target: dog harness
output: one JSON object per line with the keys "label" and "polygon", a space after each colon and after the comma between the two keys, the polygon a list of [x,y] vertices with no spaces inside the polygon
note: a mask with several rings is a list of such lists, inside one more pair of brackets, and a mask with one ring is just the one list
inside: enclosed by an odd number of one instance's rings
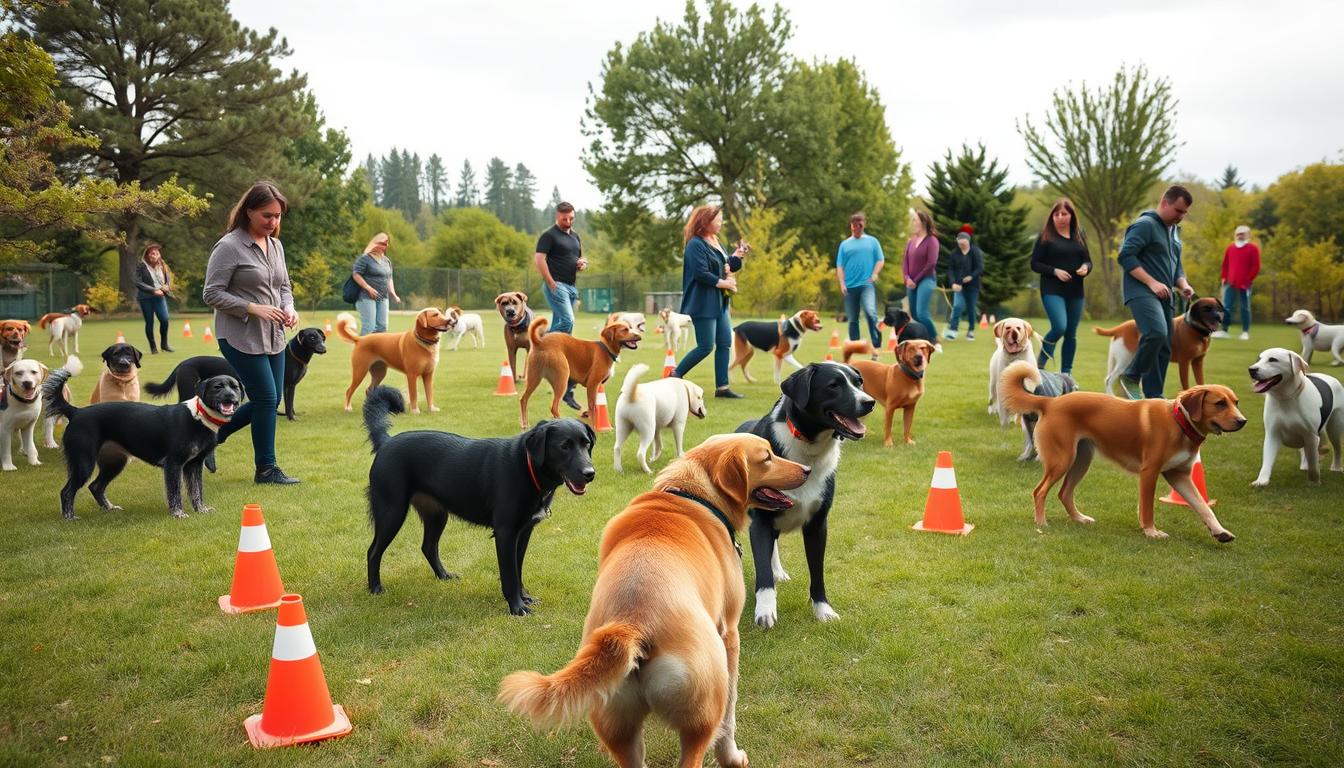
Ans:
{"label": "dog harness", "polygon": [[512,325],[506,324],[507,329],[515,334],[520,334],[526,332],[531,320],[531,313],[530,310],[524,313],[521,320],[516,324]]}
{"label": "dog harness", "polygon": [[737,540],[735,528],[722,511],[705,499],[677,488],[669,487],[663,491],[699,504],[711,512],[726,528],[733,546],[740,559],[743,555],[742,547]]}
{"label": "dog harness", "polygon": [[1178,400],[1173,403],[1172,414],[1174,419],[1184,435],[1194,443],[1198,447],[1205,441],[1206,436],[1199,433],[1182,404]]}
{"label": "dog harness", "polygon": [[1333,391],[1325,380],[1314,376],[1308,375],[1306,378],[1314,385],[1319,392],[1321,397],[1320,420],[1317,431],[1319,433],[1324,427],[1333,409]]}
{"label": "dog harness", "polygon": [[1310,327],[1301,331],[1304,336],[1309,336],[1313,339],[1315,339],[1319,331],[1320,323],[1316,322]]}
{"label": "dog harness", "polygon": [[200,422],[212,431],[217,433],[221,426],[229,423],[229,419],[219,419],[213,416],[206,408],[201,401],[199,397],[194,397],[181,403],[188,408],[194,419]]}

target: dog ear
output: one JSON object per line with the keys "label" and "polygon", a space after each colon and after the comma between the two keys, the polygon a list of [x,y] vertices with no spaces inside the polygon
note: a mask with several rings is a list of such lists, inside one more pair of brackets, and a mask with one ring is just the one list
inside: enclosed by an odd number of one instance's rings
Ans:
{"label": "dog ear", "polygon": [[814,363],[809,365],[787,377],[781,384],[781,391],[801,408],[805,408],[809,400],[812,380],[818,366]]}
{"label": "dog ear", "polygon": [[537,468],[545,465],[547,436],[550,429],[548,420],[542,420],[535,425],[524,435],[524,444],[525,450],[535,472]]}
{"label": "dog ear", "polygon": [[1027,321],[1023,321],[1024,329],[1026,334],[1029,338],[1033,338],[1039,341],[1041,338],[1035,331],[1032,325]]}
{"label": "dog ear", "polygon": [[712,476],[714,486],[724,498],[731,502],[734,509],[742,509],[747,507],[750,492],[749,481],[747,447],[735,444],[721,452],[715,465]]}
{"label": "dog ear", "polygon": [[580,422],[584,428],[588,439],[589,449],[589,453],[590,457],[592,448],[596,447],[596,440],[597,436],[593,428],[585,422]]}
{"label": "dog ear", "polygon": [[44,364],[39,362],[38,365],[39,367],[40,381],[46,381],[50,373],[50,369]]}
{"label": "dog ear", "polygon": [[1006,319],[997,322],[993,327],[993,335],[997,338],[1002,338],[1003,328],[1007,321]]}
{"label": "dog ear", "polygon": [[528,301],[528,297],[525,293],[521,292],[517,292],[517,294],[520,298],[523,303],[525,303]]}
{"label": "dog ear", "polygon": [[1303,357],[1298,353],[1290,351],[1289,353],[1293,368],[1297,373],[1305,374],[1308,372],[1309,366]]}
{"label": "dog ear", "polygon": [[195,396],[203,399],[207,382],[211,379],[208,378],[199,379],[195,388]]}
{"label": "dog ear", "polygon": [[1203,417],[1203,411],[1204,401],[1209,391],[1202,387],[1195,387],[1179,395],[1178,399],[1181,405],[1189,416],[1194,421],[1200,421]]}
{"label": "dog ear", "polygon": [[133,356],[133,360],[135,367],[140,368],[143,354],[138,348],[132,347]]}

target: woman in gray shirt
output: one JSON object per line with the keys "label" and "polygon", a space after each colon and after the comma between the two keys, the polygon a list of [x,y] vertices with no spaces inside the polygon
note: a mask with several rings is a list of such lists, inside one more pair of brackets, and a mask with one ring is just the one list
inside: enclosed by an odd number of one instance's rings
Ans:
{"label": "woman in gray shirt", "polygon": [[389,300],[401,301],[395,290],[392,265],[386,253],[390,240],[388,233],[380,232],[370,240],[363,253],[355,262],[352,269],[353,280],[361,287],[361,293],[355,304],[360,316],[361,335],[387,331]]}
{"label": "woman in gray shirt", "polygon": [[225,233],[214,246],[207,265],[202,297],[206,304],[215,309],[215,329],[222,356],[235,368],[249,399],[217,433],[221,445],[228,436],[250,424],[253,444],[257,483],[293,484],[299,480],[288,476],[277,466],[275,452],[276,410],[283,387],[286,339],[284,330],[298,324],[283,248],[278,238],[281,219],[287,208],[287,200],[272,183],[256,182],[233,207]]}

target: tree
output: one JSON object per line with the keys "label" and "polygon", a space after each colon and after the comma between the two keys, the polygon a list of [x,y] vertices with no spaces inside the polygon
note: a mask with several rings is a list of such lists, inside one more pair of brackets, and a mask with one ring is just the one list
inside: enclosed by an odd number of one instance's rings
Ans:
{"label": "tree", "polygon": [[446,172],[442,159],[436,154],[432,154],[429,158],[426,168],[426,182],[428,189],[431,209],[435,217],[439,214],[448,191]]}
{"label": "tree", "polygon": [[516,229],[528,232],[536,231],[537,217],[537,212],[535,208],[536,184],[536,178],[523,163],[518,163],[513,171],[511,220],[507,222]]}
{"label": "tree", "polygon": [[974,231],[974,240],[984,255],[984,271],[979,303],[990,309],[1014,296],[1026,286],[1030,270],[1031,243],[1026,226],[1026,208],[1015,205],[1015,189],[1007,184],[1007,167],[1000,168],[996,159],[989,159],[983,144],[976,149],[964,144],[956,157],[949,148],[942,160],[932,165],[928,178],[928,206],[935,223],[945,259],[956,247],[955,236],[963,224],[970,224]]}
{"label": "tree", "polygon": [[1307,242],[1313,244],[1344,234],[1344,164],[1331,164],[1320,162],[1281,176],[1267,191],[1275,202],[1279,229],[1299,232]]}
{"label": "tree", "polygon": [[448,210],[443,216],[444,225],[429,243],[429,264],[436,267],[479,268],[491,264],[498,265],[502,262],[510,264],[518,270],[526,269],[535,242],[527,235],[509,227],[488,211],[474,208]]}
{"label": "tree", "polygon": [[479,189],[477,185],[475,173],[469,160],[464,160],[463,166],[460,172],[455,201],[456,206],[460,208],[473,207],[478,204],[479,196]]}
{"label": "tree", "polygon": [[378,173],[380,194],[377,200],[380,207],[391,209],[400,209],[402,205],[403,178],[405,174],[401,159],[401,152],[394,146],[389,153],[380,159]]}
{"label": "tree", "polygon": [[380,166],[378,160],[370,153],[366,158],[362,166],[365,173],[365,177],[370,195],[375,200],[380,200]]}
{"label": "tree", "polygon": [[1108,87],[1090,91],[1084,83],[1078,90],[1056,89],[1042,131],[1026,116],[1017,126],[1027,146],[1027,164],[1038,178],[1072,200],[1092,236],[1094,263],[1099,263],[1108,314],[1116,310],[1121,274],[1115,255],[1121,230],[1171,164],[1177,143],[1174,127],[1176,103],[1167,78],[1151,79],[1143,66],[1130,70],[1121,67]]}
{"label": "tree", "polygon": [[[418,267],[427,265],[427,256],[425,246],[418,237],[417,229],[400,212],[379,207],[368,201],[360,209],[350,239],[343,245],[341,253],[360,254],[374,235],[380,232],[388,233],[390,240],[388,254],[394,263],[394,267]],[[342,266],[341,273],[352,266],[352,262]]]}
{"label": "tree", "polygon": [[512,172],[504,162],[498,157],[494,157],[487,163],[484,190],[484,207],[502,221],[508,220],[508,210],[512,195]]}
{"label": "tree", "polygon": [[306,302],[311,310],[316,311],[321,300],[333,292],[333,273],[330,263],[319,253],[311,253],[292,275],[293,279],[293,291],[296,301],[302,304]]}
{"label": "tree", "polygon": [[739,292],[734,299],[734,306],[743,313],[761,315],[786,307],[819,307],[825,285],[831,283],[831,261],[820,252],[801,249],[799,231],[783,226],[784,211],[779,208],[757,207],[739,227],[742,237],[754,245],[749,259],[750,276],[739,283]]}
{"label": "tree", "polygon": [[1218,188],[1224,190],[1233,188],[1244,191],[1244,184],[1243,180],[1239,178],[1238,172],[1235,166],[1229,164],[1225,169],[1221,178],[1218,184]]}
{"label": "tree", "polygon": [[564,201],[558,189],[558,186],[554,186],[547,206],[541,213],[540,227],[544,229],[549,226],[553,220],[556,211],[559,205]]}

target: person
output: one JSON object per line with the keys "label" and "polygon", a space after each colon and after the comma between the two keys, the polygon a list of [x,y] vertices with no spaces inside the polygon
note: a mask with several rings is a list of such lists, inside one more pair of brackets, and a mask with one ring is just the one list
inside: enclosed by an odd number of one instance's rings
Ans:
{"label": "person", "polygon": [[1251,231],[1249,226],[1241,225],[1234,230],[1234,242],[1226,249],[1221,269],[1221,277],[1223,301],[1225,311],[1222,328],[1210,335],[1215,338],[1228,338],[1228,329],[1231,324],[1234,305],[1239,308],[1242,327],[1241,340],[1248,340],[1251,321],[1251,287],[1260,269],[1260,251],[1258,246],[1250,241]]}
{"label": "person", "polygon": [[1162,398],[1171,349],[1174,316],[1173,293],[1178,290],[1188,301],[1196,294],[1185,276],[1181,257],[1182,247],[1178,226],[1193,203],[1191,192],[1179,185],[1173,185],[1165,191],[1156,210],[1145,211],[1127,228],[1118,255],[1118,260],[1123,270],[1123,299],[1133,316],[1140,334],[1138,349],[1129,367],[1117,380],[1128,399]]}
{"label": "person", "polygon": [[[135,280],[137,299],[145,321],[145,333],[151,354],[157,354],[160,348],[165,352],[173,352],[168,343],[169,313],[167,299],[172,287],[171,274],[162,258],[161,244],[150,240],[144,247],[141,261],[136,265]],[[159,342],[156,346],[153,329],[155,316],[159,321]]]}
{"label": "person", "polygon": [[1032,248],[1030,264],[1032,270],[1040,275],[1040,298],[1051,327],[1044,337],[1037,363],[1039,368],[1046,368],[1048,361],[1055,356],[1056,343],[1063,339],[1059,369],[1061,373],[1071,374],[1077,346],[1077,331],[1085,305],[1084,280],[1093,268],[1086,238],[1078,220],[1075,208],[1070,199],[1061,197],[1053,205]]}
{"label": "person", "polygon": [[911,317],[926,327],[935,340],[938,336],[929,306],[935,291],[939,247],[933,222],[929,214],[923,211],[915,211],[911,220],[911,235],[905,247],[902,265],[902,273],[908,293]]}
{"label": "person", "polygon": [[976,325],[977,303],[984,266],[983,254],[972,240],[973,228],[968,224],[964,224],[956,236],[956,249],[951,254],[949,260],[948,279],[953,295],[953,303],[949,325],[944,337],[950,340],[957,338],[958,328],[962,314],[966,312],[968,328],[966,339],[974,342],[974,332]]}
{"label": "person", "polygon": [[390,240],[388,233],[378,232],[371,240],[352,266],[352,278],[361,289],[361,293],[355,304],[360,316],[361,335],[387,331],[389,299],[401,303],[394,286],[392,263],[386,253]]}
{"label": "person", "polygon": [[866,217],[863,212],[857,212],[850,217],[849,224],[851,236],[840,243],[836,256],[836,271],[848,318],[848,336],[851,341],[860,340],[860,312],[865,316],[874,350],[882,349],[882,339],[877,325],[876,284],[884,264],[884,254],[878,239],[865,233]]}
{"label": "person", "polygon": [[732,332],[729,310],[731,294],[737,291],[736,273],[740,271],[750,246],[740,242],[731,256],[726,255],[718,239],[723,220],[721,208],[711,205],[703,205],[693,210],[684,228],[683,293],[680,312],[691,317],[696,339],[696,347],[690,350],[677,365],[673,375],[681,379],[710,353],[714,352],[715,396],[721,398],[742,398],[741,394],[729,390],[728,369]]}
{"label": "person", "polygon": [[[534,254],[534,262],[543,279],[543,293],[553,313],[548,332],[572,333],[578,294],[576,286],[577,273],[587,268],[587,260],[583,257],[581,240],[573,230],[575,215],[574,205],[561,201],[555,208],[554,226],[541,233]],[[582,410],[573,396],[574,381],[569,381],[563,400],[571,409]]]}
{"label": "person", "polygon": [[277,464],[275,449],[276,410],[283,387],[286,341],[284,328],[293,328],[299,323],[279,234],[281,219],[287,209],[287,200],[272,182],[258,181],[247,190],[232,209],[225,232],[213,248],[207,264],[202,296],[205,303],[213,309],[217,340],[222,356],[233,366],[247,394],[247,401],[218,432],[218,440],[222,445],[229,436],[250,424],[254,455],[256,483],[292,484],[300,481],[284,473]]}

